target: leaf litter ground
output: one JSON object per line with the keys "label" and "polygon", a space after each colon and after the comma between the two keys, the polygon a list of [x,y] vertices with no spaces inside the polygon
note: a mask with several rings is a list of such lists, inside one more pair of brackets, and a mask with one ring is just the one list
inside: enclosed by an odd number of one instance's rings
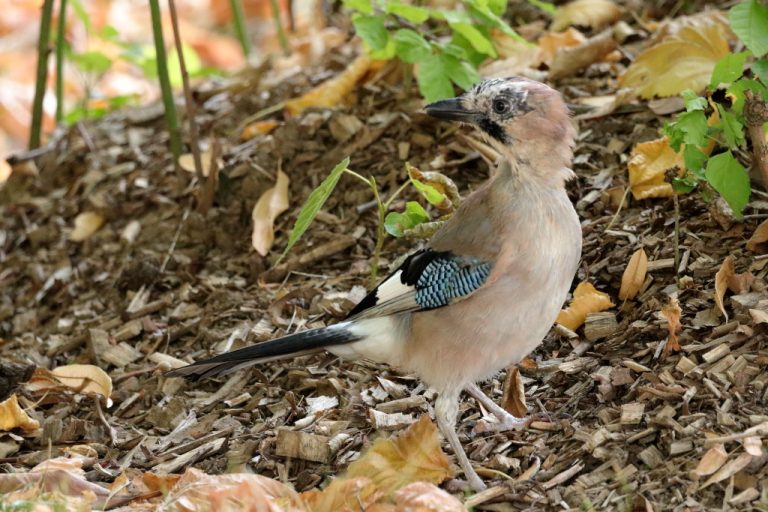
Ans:
{"label": "leaf litter ground", "polygon": [[[209,86],[198,91],[200,131],[221,141],[223,166],[209,212],[198,212],[202,187],[168,161],[161,112],[151,107],[124,112],[56,134],[52,150],[32,161],[16,164],[14,176],[0,191],[0,400],[14,393],[41,429],[0,434],[0,462],[5,473],[23,472],[49,458],[69,453],[85,454],[84,482],[110,484],[125,474],[181,472],[190,464],[208,474],[247,471],[290,483],[298,492],[317,488],[345,470],[374,439],[401,430],[432,409],[433,393],[414,378],[367,362],[348,363],[327,354],[268,364],[215,381],[190,382],[162,377],[163,369],[287,332],[337,321],[360,299],[369,283],[377,214],[369,189],[344,176],[319,216],[280,267],[271,270],[303,201],[338,161],[350,154],[352,170],[375,176],[386,196],[404,181],[404,160],[422,169],[438,169],[456,181],[465,195],[484,180],[489,169],[461,130],[432,121],[419,112],[421,102],[391,67],[357,89],[348,105],[331,110],[311,110],[281,123],[272,133],[241,142],[236,137],[245,115],[298,96],[314,83],[339,71],[354,54],[327,55],[323,64],[271,87],[267,96],[255,93],[260,72],[244,77],[237,87]],[[674,209],[672,199],[621,202],[627,182],[626,162],[633,144],[657,138],[662,119],[640,102],[632,109],[580,121],[574,168],[579,178],[569,188],[584,226],[583,265],[573,285],[586,280],[613,299],[616,307],[590,315],[578,334],[556,328],[520,369],[533,424],[525,431],[500,434],[473,433],[482,415],[479,405],[467,398],[461,403],[459,430],[469,455],[493,489],[466,502],[479,510],[686,510],[737,509],[765,504],[768,478],[762,440],[768,436],[768,354],[765,335],[768,307],[764,280],[768,258],[745,246],[768,207],[763,194],[755,194],[742,224],[734,221],[718,201],[706,203],[696,196],[680,197],[679,286],[675,276]],[[52,368],[77,362],[107,368],[114,386],[112,408],[98,408],[91,397],[64,392],[36,393],[23,385],[31,373],[17,362]],[[275,245],[265,259],[251,248],[251,211],[258,197],[273,185],[278,168],[290,178],[290,209],[276,220]],[[614,93],[615,68],[603,62],[553,84],[570,100]],[[632,254],[642,248],[647,255],[647,276],[634,300],[618,301],[623,274]],[[105,224],[82,241],[69,240],[76,216],[94,211]],[[383,270],[418,242],[387,240],[381,263]],[[751,273],[755,279],[715,278],[726,256],[732,256],[732,273]],[[482,387],[497,400],[504,398],[504,372]],[[449,479],[442,488],[462,497],[462,482]],[[721,302],[716,281],[735,282]],[[412,190],[393,204],[397,210],[416,197]],[[664,350],[670,333],[682,350]]]}

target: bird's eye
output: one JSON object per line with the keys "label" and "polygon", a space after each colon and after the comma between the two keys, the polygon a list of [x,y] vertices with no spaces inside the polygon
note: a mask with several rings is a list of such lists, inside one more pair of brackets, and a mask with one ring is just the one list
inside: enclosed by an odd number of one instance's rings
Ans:
{"label": "bird's eye", "polygon": [[507,113],[510,109],[510,105],[508,101],[503,99],[497,99],[493,101],[492,107],[495,113],[499,114],[503,114]]}

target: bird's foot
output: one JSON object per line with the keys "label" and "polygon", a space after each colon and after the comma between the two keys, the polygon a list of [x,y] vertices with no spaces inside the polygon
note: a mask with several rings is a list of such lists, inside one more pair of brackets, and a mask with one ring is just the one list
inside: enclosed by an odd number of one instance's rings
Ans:
{"label": "bird's foot", "polygon": [[514,430],[521,430],[530,426],[530,422],[534,421],[534,417],[530,416],[519,418],[511,414],[507,413],[505,415],[501,415],[496,422],[490,422],[483,419],[478,421],[473,429],[474,433],[497,432],[504,432]]}

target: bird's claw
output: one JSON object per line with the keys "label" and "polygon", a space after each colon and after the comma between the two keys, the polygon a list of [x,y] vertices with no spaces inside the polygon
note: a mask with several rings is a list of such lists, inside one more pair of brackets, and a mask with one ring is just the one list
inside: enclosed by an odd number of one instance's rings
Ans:
{"label": "bird's claw", "polygon": [[490,422],[483,419],[479,420],[475,425],[473,432],[476,434],[490,432],[503,432],[515,430],[521,430],[529,427],[531,423],[534,419],[533,416],[528,416],[523,418],[519,418],[510,414],[496,422]]}

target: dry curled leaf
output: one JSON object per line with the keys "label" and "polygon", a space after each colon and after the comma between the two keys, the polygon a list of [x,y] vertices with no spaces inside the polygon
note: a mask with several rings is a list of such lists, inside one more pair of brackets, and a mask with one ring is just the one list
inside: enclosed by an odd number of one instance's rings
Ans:
{"label": "dry curled leaf", "polygon": [[726,324],[728,321],[728,314],[725,309],[724,304],[724,296],[728,286],[728,281],[735,276],[735,270],[732,256],[728,255],[724,260],[720,268],[715,276],[715,301],[718,308],[721,311],[725,318]]}
{"label": "dry curled leaf", "polygon": [[556,9],[550,29],[551,31],[559,31],[571,25],[590,27],[596,29],[609,25],[618,20],[621,14],[620,10],[616,4],[609,0],[576,0]]}
{"label": "dry curled leaf", "polygon": [[663,353],[664,359],[671,353],[678,353],[681,349],[678,339],[678,334],[682,328],[680,319],[682,312],[678,301],[676,297],[670,297],[669,301],[662,307],[661,313],[667,321],[668,333],[668,338]]}
{"label": "dry curled leaf", "polygon": [[0,404],[0,431],[9,431],[13,429],[18,428],[24,431],[32,431],[37,430],[40,426],[38,421],[29,417],[25,411],[19,406],[17,396],[14,394]]}
{"label": "dry curled leaf", "polygon": [[69,236],[69,240],[77,242],[84,241],[96,232],[103,225],[105,220],[104,217],[97,213],[93,212],[85,212],[78,214],[74,221],[74,228]]}
{"label": "dry curled leaf", "polygon": [[241,140],[249,140],[259,135],[266,135],[272,132],[280,123],[277,121],[268,119],[264,120],[256,121],[243,128],[241,135]]}
{"label": "dry curled leaf", "polygon": [[25,386],[29,391],[54,391],[67,390],[86,394],[93,393],[105,397],[107,406],[111,406],[112,381],[109,375],[97,366],[84,364],[72,364],[58,367],[51,371],[38,368],[30,380]]}
{"label": "dry curled leaf", "polygon": [[728,455],[723,444],[716,444],[709,449],[700,460],[695,469],[691,471],[691,476],[695,479],[710,475],[722,467],[723,464],[727,461]]}
{"label": "dry curled leaf", "polygon": [[644,250],[640,248],[632,255],[622,277],[620,290],[618,296],[620,300],[631,300],[635,298],[639,292],[646,278],[648,261],[647,256]]}
{"label": "dry curled leaf", "polygon": [[752,252],[761,253],[765,252],[767,248],[765,244],[768,240],[768,219],[759,224],[746,244],[746,248]]}
{"label": "dry curled leaf", "polygon": [[541,60],[548,65],[552,62],[556,54],[560,49],[565,48],[577,47],[584,43],[587,39],[580,31],[572,27],[562,32],[550,32],[541,36],[538,41],[538,46],[540,49]]}
{"label": "dry curled leaf", "polygon": [[466,509],[458,499],[445,491],[432,484],[424,482],[415,482],[402,488],[395,493],[395,511],[402,511],[435,512],[464,512]]}
{"label": "dry curled leaf", "polygon": [[296,116],[308,108],[331,108],[336,106],[351,93],[358,81],[362,79],[371,66],[372,61],[365,53],[361,53],[344,71],[335,77],[324,82],[298,98],[288,100],[285,105],[286,111],[291,115]]}
{"label": "dry curled leaf", "polygon": [[362,457],[350,465],[347,471],[347,477],[368,477],[385,495],[390,495],[402,487],[414,482],[421,481],[438,484],[453,474],[447,457],[441,448],[436,427],[427,415],[423,415],[420,419],[394,439],[378,439]]}
{"label": "dry curled leaf", "polygon": [[748,453],[741,453],[739,456],[725,464],[702,485],[701,489],[705,488],[714,483],[716,483],[726,479],[734,475],[746,467],[752,460],[753,456]]}
{"label": "dry curled leaf", "polygon": [[609,309],[614,306],[608,294],[596,290],[593,285],[587,282],[582,282],[576,288],[573,293],[573,298],[569,306],[565,309],[561,310],[557,318],[557,322],[570,330],[574,331],[580,327],[585,321],[588,314],[595,313]]}
{"label": "dry curled leaf", "polygon": [[726,30],[720,23],[701,23],[698,28],[684,27],[655,45],[641,53],[619,79],[620,87],[632,87],[639,96],[648,99],[658,96],[663,97],[676,95],[687,89],[699,91],[708,85],[716,63],[730,52]]}
{"label": "dry curled leaf", "polygon": [[670,169],[684,169],[684,163],[682,153],[678,154],[671,147],[666,136],[658,139],[637,144],[633,149],[628,164],[630,189],[635,199],[670,197],[674,195],[674,191],[671,185],[665,181],[665,172]]}
{"label": "dry curled leaf", "polygon": [[274,186],[263,193],[254,207],[252,213],[253,226],[252,237],[252,245],[261,256],[266,256],[273,245],[274,239],[274,220],[289,207],[289,203],[288,196],[289,178],[283,171],[278,170],[276,182]]}
{"label": "dry curled leaf", "polygon": [[503,395],[501,405],[504,409],[516,417],[520,418],[527,415],[528,411],[525,399],[525,391],[520,373],[518,367],[510,367],[507,371],[503,389]]}
{"label": "dry curled leaf", "polygon": [[[78,457],[71,458],[57,457],[42,462],[27,472],[0,474],[0,497],[11,502],[23,496],[26,500],[40,500],[47,493],[56,493],[57,498],[66,504],[65,510],[86,510],[101,509],[111,492],[106,488],[88,481],[82,468],[83,459]],[[18,491],[18,498],[13,495],[13,491]]]}

